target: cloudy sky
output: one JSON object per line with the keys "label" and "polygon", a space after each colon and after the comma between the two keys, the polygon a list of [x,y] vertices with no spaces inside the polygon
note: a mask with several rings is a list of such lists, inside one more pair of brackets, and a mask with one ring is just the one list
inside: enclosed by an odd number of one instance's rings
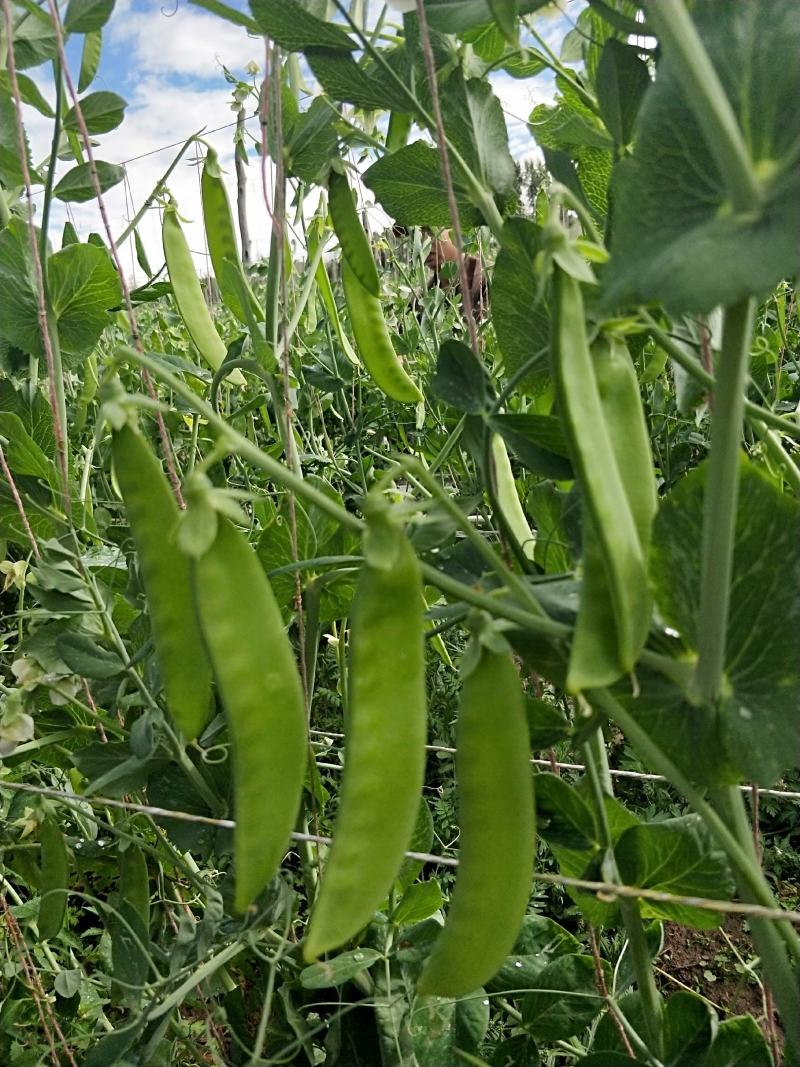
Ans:
{"label": "cloudy sky", "polygon": [[[169,165],[181,144],[191,133],[205,129],[203,136],[215,147],[226,170],[229,189],[234,190],[231,88],[225,81],[223,65],[245,80],[248,63],[263,63],[263,43],[243,30],[188,4],[186,0],[119,0],[105,30],[101,66],[90,91],[103,89],[117,92],[129,103],[122,127],[99,138],[97,158],[126,165],[127,180],[105,195],[113,233],[119,235]],[[518,160],[537,153],[524,121],[534,104],[553,98],[553,80],[547,73],[521,82],[501,72],[493,76],[493,86],[504,108],[512,153]],[[193,146],[168,181],[182,216],[192,221],[187,226],[188,241],[200,261],[205,255],[205,241],[200,218],[199,174]],[[255,256],[266,254],[269,241],[269,222],[262,195],[258,159],[251,145],[248,197],[251,233]],[[539,16],[539,31],[556,51],[583,4],[583,0],[568,0],[565,13]],[[35,164],[49,155],[51,124],[29,108],[25,116]],[[151,209],[139,229],[153,266],[162,262],[159,212]],[[96,207],[91,204],[69,206],[69,215],[82,238],[101,227]],[[55,203],[52,220],[52,241],[57,246],[67,209]],[[51,102],[53,95],[45,66],[29,72]],[[123,260],[134,277],[142,280],[130,240],[125,247]],[[68,52],[76,83],[80,62],[80,42],[78,38]],[[257,118],[250,118],[247,129],[258,135]],[[245,11],[247,0],[228,0]],[[70,168],[70,163],[61,162],[59,174]],[[380,7],[379,0],[370,0],[376,14]],[[310,93],[316,89],[309,79]]]}

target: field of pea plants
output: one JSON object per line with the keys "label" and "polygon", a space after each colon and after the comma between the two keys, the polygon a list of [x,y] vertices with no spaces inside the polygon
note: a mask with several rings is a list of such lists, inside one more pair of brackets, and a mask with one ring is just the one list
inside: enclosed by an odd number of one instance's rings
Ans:
{"label": "field of pea plants", "polygon": [[[800,322],[795,292],[800,255],[800,20],[796,0],[181,0],[171,8],[137,0],[0,0],[0,1066],[13,1067],[798,1067],[800,1044]],[[149,112],[147,74],[130,108],[115,77],[136,78],[145,39],[153,63],[192,62],[169,45],[169,19],[186,17],[219,52],[213,89],[230,121],[165,145],[184,97],[167,95]]]}

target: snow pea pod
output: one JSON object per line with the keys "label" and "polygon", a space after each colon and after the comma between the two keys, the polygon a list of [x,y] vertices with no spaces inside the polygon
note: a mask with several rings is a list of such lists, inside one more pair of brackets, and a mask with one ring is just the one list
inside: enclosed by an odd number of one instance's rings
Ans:
{"label": "snow pea pod", "polygon": [[[638,380],[626,344],[620,337],[602,335],[592,346],[591,355],[602,408],[617,465],[645,559],[649,550],[651,529],[657,506],[655,483],[648,430],[641,402]],[[589,509],[584,512],[582,567],[583,572],[579,610],[572,644],[566,687],[572,692],[611,684],[625,672],[619,658],[613,604],[601,546]]]}
{"label": "snow pea pod", "polygon": [[373,256],[372,247],[359,219],[352,192],[346,177],[337,171],[331,171],[328,182],[329,194],[329,210],[334,229],[345,257],[351,269],[366,290],[376,298],[380,297],[380,282]]}
{"label": "snow pea pod", "polygon": [[343,258],[341,265],[342,280],[346,302],[358,353],[366,368],[378,387],[389,397],[403,403],[419,403],[423,398],[420,391],[403,367],[394,350],[384,319],[380,301],[365,288],[350,267],[347,259]]}
{"label": "snow pea pod", "polygon": [[504,439],[501,435],[494,433],[491,440],[491,455],[494,472],[497,504],[508,527],[526,558],[534,560],[536,541],[520,501]]}
{"label": "snow pea pod", "polygon": [[578,474],[584,502],[599,543],[612,603],[618,661],[623,673],[631,671],[645,640],[650,625],[651,607],[644,552],[617,460],[586,335],[582,295],[578,281],[557,266],[554,270],[554,315],[552,339],[552,366],[561,416],[569,442],[575,469]]}
{"label": "snow pea pod", "polygon": [[234,832],[235,908],[243,912],[274,875],[286,850],[299,809],[308,752],[304,695],[294,656],[272,588],[254,551],[229,519],[219,515],[216,538],[192,565],[196,609],[222,695],[232,746],[234,801],[236,824]]}
{"label": "snow pea pod", "polygon": [[382,516],[372,521],[365,539],[365,562],[360,573],[352,617],[349,718],[346,757],[340,804],[329,857],[306,936],[303,955],[308,962],[352,939],[370,920],[386,898],[404,858],[417,818],[425,768],[426,716],[423,589],[416,554],[401,529]]}
{"label": "snow pea pod", "polygon": [[[162,238],[164,254],[176,304],[192,341],[207,364],[215,371],[220,367],[227,354],[227,349],[216,329],[204,297],[189,247],[175,209],[171,204],[164,208],[162,228]],[[241,385],[246,383],[240,370],[236,369],[227,377],[230,382]]]}
{"label": "snow pea pod", "polygon": [[39,835],[41,847],[41,896],[37,920],[38,933],[41,940],[47,940],[56,936],[62,927],[66,913],[67,901],[68,857],[61,829],[52,817],[48,816],[41,824]]}
{"label": "snow pea pod", "polygon": [[[216,151],[208,146],[201,175],[201,193],[205,231],[213,270],[223,301],[243,324],[248,325],[248,316],[243,308],[242,298],[247,300],[248,310],[259,322],[264,320],[264,312],[250,286],[242,267],[229,199],[223,180]],[[241,281],[238,286],[232,286],[223,268],[226,258],[234,264]]]}
{"label": "snow pea pod", "polygon": [[416,989],[419,994],[458,997],[474,992],[494,975],[512,949],[523,920],[530,895],[535,849],[535,816],[532,775],[529,760],[529,737],[520,680],[510,655],[481,648],[478,662],[463,681],[457,728],[456,764],[460,834],[459,868],[445,927],[435,942]]}
{"label": "snow pea pod", "polygon": [[195,618],[188,561],[177,545],[176,536],[180,512],[161,465],[138,429],[127,424],[113,433],[112,452],[116,478],[124,501],[148,604],[152,633],[168,709],[187,741],[197,738],[207,721],[210,697],[211,673],[202,638]]}

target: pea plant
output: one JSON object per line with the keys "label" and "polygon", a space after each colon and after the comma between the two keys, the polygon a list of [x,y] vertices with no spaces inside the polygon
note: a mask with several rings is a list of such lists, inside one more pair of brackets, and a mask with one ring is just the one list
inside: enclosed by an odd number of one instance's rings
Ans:
{"label": "pea plant", "polygon": [[[800,1063],[800,920],[789,860],[769,856],[772,804],[784,803],[779,840],[789,841],[800,752],[800,609],[798,273],[800,26],[792,0],[588,0],[556,54],[546,38],[542,0],[423,0],[384,7],[331,0],[190,1],[265,43],[263,80],[236,83],[236,167],[245,166],[244,114],[260,115],[265,204],[272,223],[269,260],[250,269],[248,233],[237,233],[218,152],[198,134],[189,137],[121,235],[111,232],[104,198],[125,170],[103,159],[103,135],[124,122],[125,100],[94,85],[114,0],[2,0],[0,26],[0,604],[0,906],[0,1059],[14,1067],[199,1065],[771,1067]],[[665,944],[719,936],[738,921],[740,979],[756,996],[745,1013],[670,975]],[[491,75],[555,81],[554,100],[534,107],[527,122],[545,161],[527,197]],[[192,147],[203,156],[199,187],[211,274],[198,270],[169,181]],[[69,221],[52,252],[53,209],[95,199],[104,229],[83,241]],[[35,166],[25,132],[26,107],[52,123],[52,153]],[[147,211],[160,212],[164,267],[154,272],[138,229]],[[468,256],[489,271],[488,309],[474,307]],[[365,196],[396,223],[382,235],[366,232]],[[129,284],[118,249],[132,239],[145,284]],[[457,253],[449,275],[428,244],[445,230]],[[661,783],[647,804],[623,782]],[[52,105],[32,75],[52,70]]]}

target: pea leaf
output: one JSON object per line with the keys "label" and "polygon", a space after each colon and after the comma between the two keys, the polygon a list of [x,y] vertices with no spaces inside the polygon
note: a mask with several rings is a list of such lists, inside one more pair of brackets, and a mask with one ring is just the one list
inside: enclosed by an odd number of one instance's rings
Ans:
{"label": "pea leaf", "polygon": [[385,109],[401,109],[408,106],[409,102],[405,94],[383,71],[361,66],[355,62],[349,53],[338,49],[308,46],[305,50],[305,57],[313,73],[327,94],[334,99],[366,110]]}
{"label": "pea leaf", "polygon": [[100,680],[114,677],[124,671],[124,665],[116,653],[105,649],[90,637],[76,633],[64,633],[56,641],[57,653],[73,673],[87,678]]}
{"label": "pea leaf", "polygon": [[472,174],[501,199],[508,199],[513,195],[516,171],[508,146],[508,135],[500,102],[487,81],[476,78],[466,79],[459,69],[451,74],[441,89],[442,116],[447,137],[454,144]]}
{"label": "pea leaf", "polygon": [[440,349],[432,385],[437,396],[456,409],[471,414],[481,414],[493,400],[494,392],[488,375],[483,365],[469,347],[462,342],[451,339],[443,343]]}
{"label": "pea leaf", "polygon": [[493,430],[501,434],[509,448],[526,468],[536,474],[559,481],[570,480],[573,476],[572,464],[567,456],[567,446],[559,419],[553,416],[539,415],[532,413],[520,414],[507,413],[493,416],[488,420]]}
{"label": "pea leaf", "polygon": [[597,71],[596,90],[602,118],[617,145],[627,145],[632,139],[634,123],[646,91],[651,85],[650,75],[646,64],[639,56],[636,49],[612,37],[605,41]]}
{"label": "pea leaf", "polygon": [[[647,715],[649,729],[655,729],[662,745],[696,781],[715,773],[730,782],[730,769],[724,769],[725,756],[741,778],[769,786],[788,768],[800,763],[796,721],[800,682],[800,665],[793,642],[777,638],[774,619],[780,619],[788,634],[800,629],[800,503],[779,491],[751,462],[742,460],[725,668],[729,698],[724,705],[705,714],[684,704],[679,690],[652,679],[641,690],[646,699],[632,702]],[[704,463],[680,482],[663,501],[654,525],[651,571],[656,601],[664,621],[681,635],[688,648],[697,649],[701,563],[698,548],[702,538],[703,504],[708,468]]]}
{"label": "pea leaf", "polygon": [[[100,91],[90,94],[80,101],[80,110],[88,130],[90,134],[99,134],[111,131],[116,128],[122,123],[127,102],[116,93],[105,91]],[[80,128],[78,121],[76,108],[72,106],[64,117],[64,127],[76,133]]]}
{"label": "pea leaf", "polygon": [[392,916],[392,921],[398,926],[416,923],[428,918],[441,908],[444,901],[439,883],[433,879],[426,882],[416,883],[408,887]]}
{"label": "pea leaf", "polygon": [[118,275],[106,250],[87,244],[73,244],[50,256],[48,267],[51,303],[56,316],[60,343],[65,351],[77,356],[90,353],[109,321],[108,309],[117,306],[121,299],[121,288]]}
{"label": "pea leaf", "polygon": [[703,1063],[703,1067],[772,1067],[773,1060],[765,1039],[754,1018],[750,1014],[727,1019],[719,1023],[715,1039]]}
{"label": "pea leaf", "polygon": [[342,27],[318,18],[296,0],[250,0],[251,11],[261,33],[269,37],[287,51],[297,52],[312,47],[321,47],[349,52],[354,50],[355,44]]}
{"label": "pea leaf", "polygon": [[[629,828],[621,835],[614,849],[620,874],[624,883],[681,895],[722,899],[731,894],[733,887],[725,858],[713,849],[697,818],[692,816],[657,823],[641,824]],[[717,913],[684,905],[642,900],[639,907],[644,916],[674,921],[699,929],[710,929],[720,924],[721,916]]]}
{"label": "pea leaf", "polygon": [[87,34],[101,30],[110,18],[115,5],[115,0],[70,0],[64,20],[64,26],[68,33],[78,33]]}
{"label": "pea leaf", "polygon": [[[75,203],[82,203],[91,200],[96,196],[90,173],[90,164],[84,163],[76,166],[66,173],[56,184],[53,191],[54,196],[64,202]],[[102,161],[96,161],[95,166],[101,192],[104,193],[109,189],[118,184],[124,178],[124,167]]]}
{"label": "pea leaf", "polygon": [[[425,6],[426,16],[431,27],[444,33],[458,33],[476,26],[481,26],[494,20],[491,0],[427,0]],[[520,15],[532,12],[543,6],[548,0],[514,0],[513,6]]]}
{"label": "pea leaf", "polygon": [[[536,980],[535,989],[522,999],[523,1022],[536,1039],[556,1040],[568,1038],[575,1035],[592,1021],[603,1005],[603,998],[598,994],[594,959],[590,956],[571,954],[556,959],[542,970]],[[606,977],[606,982],[610,984],[610,967],[604,959],[601,964]]]}
{"label": "pea leaf", "polygon": [[774,0],[765,21],[758,2],[720,5],[711,0],[698,0],[691,13],[742,130],[761,188],[761,201],[746,211],[733,209],[725,177],[709,150],[700,127],[684,95],[682,80],[666,53],[659,66],[655,84],[647,94],[640,113],[633,157],[619,163],[613,200],[621,207],[615,214],[604,307],[660,300],[673,311],[705,312],[769,290],[779,279],[796,274],[800,260],[797,232],[800,197],[800,145],[793,124],[785,122],[800,95],[800,68],[795,60],[800,48],[800,25],[794,0]]}
{"label": "pea leaf", "polygon": [[576,790],[561,778],[549,773],[543,773],[536,776],[536,790],[537,830],[542,838],[551,844],[574,850],[590,850],[595,847],[597,839],[597,829],[593,813],[587,804]]}
{"label": "pea leaf", "polygon": [[14,413],[0,411],[0,435],[7,439],[8,443],[5,447],[6,458],[13,473],[19,475],[27,475],[40,479],[53,488],[59,487],[60,479],[52,462],[28,433],[20,417]]}
{"label": "pea leaf", "polygon": [[501,248],[496,260],[492,284],[492,316],[505,364],[506,375],[511,376],[527,368],[520,381],[520,387],[537,396],[546,390],[550,382],[549,371],[550,318],[548,309],[541,297],[533,263],[541,248],[541,229],[531,220],[515,217],[507,220],[503,228]]}
{"label": "pea leaf", "polygon": [[36,66],[54,58],[58,52],[58,43],[49,14],[31,3],[14,27],[14,55],[17,69],[21,70]]}
{"label": "pea leaf", "polygon": [[[450,215],[447,196],[442,177],[438,152],[430,145],[417,141],[379,159],[363,175],[364,182],[373,192],[387,213],[404,226],[446,227],[450,225]],[[454,176],[454,187],[460,220],[465,227],[478,226],[482,220],[480,213],[471,203],[464,185],[460,183],[456,172]]]}
{"label": "pea leaf", "polygon": [[669,999],[665,1007],[663,1021],[664,1061],[668,1064],[678,1065],[702,1062],[702,1058],[711,1045],[717,1021],[715,1011],[707,1001],[691,991],[678,989]]}

